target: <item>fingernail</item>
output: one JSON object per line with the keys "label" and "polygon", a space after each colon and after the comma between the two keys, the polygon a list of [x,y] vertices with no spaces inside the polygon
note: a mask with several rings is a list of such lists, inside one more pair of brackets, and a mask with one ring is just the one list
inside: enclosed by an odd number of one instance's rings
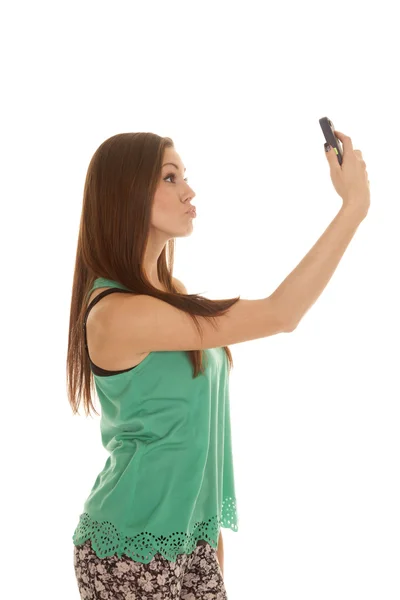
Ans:
{"label": "fingernail", "polygon": [[329,152],[331,150],[331,146],[327,143],[324,143],[324,147],[326,152]]}

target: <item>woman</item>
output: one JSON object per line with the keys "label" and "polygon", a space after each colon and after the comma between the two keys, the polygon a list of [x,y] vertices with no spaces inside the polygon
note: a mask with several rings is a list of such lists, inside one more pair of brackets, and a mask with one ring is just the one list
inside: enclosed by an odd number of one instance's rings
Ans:
{"label": "woman", "polygon": [[102,442],[109,455],[88,496],[73,536],[75,571],[81,598],[121,599],[218,600],[227,598],[223,577],[223,548],[221,528],[238,529],[229,410],[229,371],[233,363],[228,345],[292,331],[326,286],[363,218],[368,214],[370,199],[368,176],[361,152],[353,149],[350,137],[334,132],[343,144],[343,162],[340,166],[333,150],[327,152],[332,182],[342,201],[342,208],[313,248],[270,297],[257,300],[210,300],[198,294],[188,294],[183,284],[173,276],[174,238],[191,235],[195,213],[191,203],[195,195],[184,176],[185,168],[171,140],[151,133],[125,133],[108,138],[93,155],[86,178],[72,293],[68,346],[67,371],[69,401],[75,415],[82,400],[87,415],[92,407],[93,381],[102,407],[101,428]]}

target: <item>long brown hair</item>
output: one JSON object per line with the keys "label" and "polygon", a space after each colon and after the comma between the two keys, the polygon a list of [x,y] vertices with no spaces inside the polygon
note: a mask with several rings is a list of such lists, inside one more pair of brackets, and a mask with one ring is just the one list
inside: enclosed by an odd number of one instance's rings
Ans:
{"label": "long brown hair", "polygon": [[[215,325],[214,317],[222,315],[241,298],[211,300],[196,294],[181,294],[173,282],[173,270],[175,246],[175,238],[167,242],[158,260],[157,269],[159,279],[168,292],[164,292],[152,286],[142,268],[149,233],[153,200],[161,174],[165,147],[174,147],[172,139],[154,134],[138,132],[117,134],[104,141],[95,152],[89,164],[84,187],[83,202],[78,239],[71,299],[67,359],[67,394],[74,414],[78,413],[82,395],[86,415],[90,415],[90,407],[98,414],[92,402],[94,380],[84,343],[83,328],[87,296],[96,278],[101,277],[118,282],[133,292],[158,298],[191,315],[201,337],[202,333],[196,314],[204,317]],[[193,366],[193,377],[204,371],[202,350],[187,351]],[[231,369],[233,364],[229,347],[224,346]]]}

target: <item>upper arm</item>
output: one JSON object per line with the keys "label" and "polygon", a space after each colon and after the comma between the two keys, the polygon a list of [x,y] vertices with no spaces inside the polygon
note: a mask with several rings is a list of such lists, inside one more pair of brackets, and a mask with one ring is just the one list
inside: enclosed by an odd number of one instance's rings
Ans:
{"label": "upper arm", "polygon": [[226,311],[225,315],[214,317],[214,324],[201,316],[196,316],[203,332],[202,340],[195,324],[189,314],[155,297],[144,295],[121,295],[117,302],[109,305],[106,323],[103,323],[103,331],[109,344],[118,349],[118,353],[128,358],[152,351],[189,351],[220,347],[257,339],[280,333],[288,330],[282,321],[279,306],[273,296],[257,300],[240,300]]}

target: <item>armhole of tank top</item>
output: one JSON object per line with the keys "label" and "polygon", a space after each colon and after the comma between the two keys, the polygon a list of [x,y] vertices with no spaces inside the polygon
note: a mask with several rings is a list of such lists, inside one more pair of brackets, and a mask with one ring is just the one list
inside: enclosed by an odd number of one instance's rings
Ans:
{"label": "armhole of tank top", "polygon": [[[138,365],[122,370],[111,371],[104,369],[93,363],[90,357],[87,341],[86,325],[88,316],[90,311],[97,302],[102,298],[112,293],[118,292],[127,293],[133,293],[128,290],[113,287],[102,291],[90,302],[86,309],[83,324],[84,344],[93,374],[97,377],[103,378],[107,378],[130,372],[138,372],[143,363],[147,363],[152,353],[145,357]],[[89,292],[88,297],[90,297],[96,287]]]}

